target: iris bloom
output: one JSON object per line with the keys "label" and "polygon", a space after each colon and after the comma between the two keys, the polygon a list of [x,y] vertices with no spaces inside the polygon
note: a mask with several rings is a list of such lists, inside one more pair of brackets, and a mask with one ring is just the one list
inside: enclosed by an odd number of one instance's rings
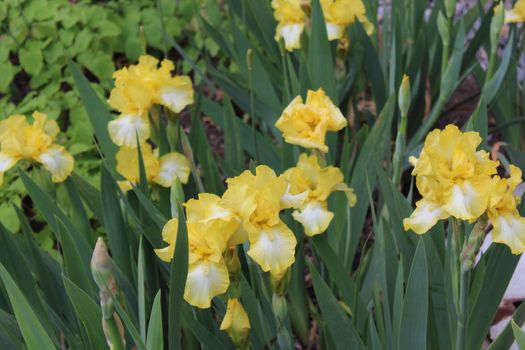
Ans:
{"label": "iris bloom", "polygon": [[316,91],[308,90],[305,104],[300,96],[295,97],[285,109],[275,125],[278,129],[282,131],[286,142],[308,148],[314,148],[326,153],[328,150],[325,140],[327,131],[336,131],[340,130],[346,126],[347,122],[340,110],[330,99],[321,88]]}
{"label": "iris bloom", "polygon": [[288,169],[283,175],[287,181],[288,185],[286,194],[284,198],[294,197],[306,193],[303,203],[299,208],[292,213],[294,219],[302,224],[308,236],[312,236],[326,231],[334,215],[334,214],[327,209],[327,200],[330,194],[335,191],[343,191],[347,196],[348,202],[350,206],[354,206],[356,202],[356,197],[352,189],[345,184],[343,175],[339,169],[333,166],[321,167],[315,155],[308,156],[305,154],[301,154],[296,167]]}
{"label": "iris bloom", "polygon": [[505,22],[508,23],[514,23],[525,22],[525,0],[518,0],[515,4],[513,8],[505,13]]}
{"label": "iris bloom", "polygon": [[48,120],[45,114],[38,112],[33,112],[33,124],[28,123],[26,117],[22,115],[13,115],[6,119],[0,122],[0,185],[3,181],[3,174],[21,160],[25,160],[34,161],[43,165],[51,174],[53,182],[63,182],[71,173],[74,166],[74,160],[70,153],[62,146],[55,143],[59,129],[55,120]]}
{"label": "iris bloom", "polygon": [[496,175],[492,179],[491,185],[489,187],[490,198],[487,212],[489,219],[493,226],[492,237],[494,242],[506,244],[511,250],[513,254],[522,254],[525,250],[525,219],[519,213],[517,209],[520,199],[514,192],[516,188],[522,181],[522,173],[520,169],[512,165],[510,167],[510,178],[506,179]]}
{"label": "iris bloom", "polygon": [[279,41],[282,37],[284,41],[286,50],[291,51],[300,48],[300,39],[301,35],[304,30],[306,15],[301,7],[301,0],[272,0],[271,5],[274,10],[274,16],[278,23],[275,35],[275,40]]}
{"label": "iris bloom", "polygon": [[412,175],[416,176],[416,185],[423,198],[416,203],[416,210],[403,222],[405,230],[410,229],[419,234],[425,233],[440,220],[445,219],[451,216],[463,220],[474,221],[485,212],[489,203],[489,193],[487,189],[491,183],[491,176],[495,174],[498,163],[489,159],[489,154],[484,151],[475,151],[482,140],[477,132],[468,132],[462,133],[455,125],[449,125],[443,131],[435,130],[427,135],[419,160],[411,156],[410,162],[415,166]]}
{"label": "iris bloom", "polygon": [[171,72],[175,68],[173,62],[167,59],[163,60],[158,68],[159,61],[150,55],[140,56],[138,64],[123,68],[114,73],[115,86],[111,92],[108,102],[115,109],[121,113],[120,117],[108,124],[110,136],[115,144],[135,149],[137,136],[140,143],[145,142],[150,134],[148,113],[152,105],[159,104],[168,108],[177,113],[193,102],[193,89],[191,79],[187,76],[172,76]]}
{"label": "iris bloom", "polygon": [[320,0],[323,11],[323,14],[325,19],[327,32],[329,40],[333,40],[342,39],[345,34],[346,28],[352,24],[357,20],[362,23],[368,35],[373,34],[374,28],[373,26],[366,17],[366,12],[364,4],[361,0]]}
{"label": "iris bloom", "polygon": [[277,278],[285,273],[295,260],[295,247],[297,242],[293,233],[279,217],[279,213],[282,208],[281,199],[285,194],[287,185],[284,178],[276,176],[273,170],[266,166],[262,165],[256,168],[255,176],[249,171],[245,171],[241,175],[227,180],[228,188],[222,198],[225,204],[233,210],[242,222],[242,228],[246,233],[250,242],[250,249],[246,252],[265,272],[269,272]]}
{"label": "iris bloom", "polygon": [[[200,308],[209,308],[211,305],[211,300],[216,296],[225,293],[229,286],[229,274],[223,256],[223,252],[219,246],[222,238],[220,232],[216,230],[212,231],[204,231],[202,226],[197,224],[187,223],[189,250],[188,273],[184,295],[184,299],[190,304]],[[171,261],[175,250],[178,227],[178,219],[170,219],[163,228],[162,235],[163,239],[169,246],[159,249],[155,249],[155,253],[163,260],[167,262]]]}
{"label": "iris bloom", "polygon": [[249,319],[247,313],[238,299],[233,298],[228,300],[226,313],[220,326],[220,330],[227,332],[237,348],[244,349],[247,345],[250,328],[251,328]]}
{"label": "iris bloom", "polygon": [[[145,143],[140,146],[146,176],[149,183],[153,182],[164,187],[170,187],[176,177],[183,183],[187,183],[189,178],[190,170],[189,163],[185,156],[177,152],[173,152],[163,155],[159,159],[157,149],[154,152],[150,144]],[[117,165],[117,170],[127,181],[118,182],[123,190],[129,190],[134,185],[138,183],[140,179],[138,152],[137,149],[123,147],[116,153]]]}

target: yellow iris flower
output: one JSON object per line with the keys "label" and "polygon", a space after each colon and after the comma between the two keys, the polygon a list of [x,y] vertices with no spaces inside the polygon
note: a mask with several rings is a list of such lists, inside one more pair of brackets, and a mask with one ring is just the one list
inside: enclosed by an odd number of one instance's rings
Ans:
{"label": "yellow iris flower", "polygon": [[306,15],[301,7],[301,0],[272,0],[271,5],[274,10],[274,16],[278,23],[275,35],[275,40],[279,41],[282,37],[284,41],[286,50],[291,51],[300,48],[300,41],[301,35],[304,30]]}
{"label": "yellow iris flower", "polygon": [[0,122],[0,185],[2,184],[4,173],[15,165],[18,161],[23,160],[35,161],[43,165],[45,169],[51,173],[53,182],[62,182],[73,172],[74,160],[70,153],[62,146],[55,143],[59,129],[55,120],[48,120],[46,115],[37,111],[33,113],[33,123],[29,124],[26,117],[22,115],[13,115]]}
{"label": "yellow iris flower", "polygon": [[[176,177],[184,184],[188,182],[190,171],[189,163],[185,156],[177,152],[173,152],[163,155],[159,159],[157,149],[154,152],[150,144],[144,142],[141,147],[143,162],[148,182],[152,182],[164,187],[170,187]],[[139,182],[140,178],[138,153],[137,149],[123,147],[116,153],[117,165],[117,171],[127,180],[118,182],[123,190],[130,190],[133,186]]]}
{"label": "yellow iris flower", "polygon": [[158,68],[159,61],[154,57],[146,55],[140,57],[138,64],[123,68],[114,73],[115,86],[112,90],[108,101],[111,106],[122,114],[117,119],[109,123],[108,128],[111,138],[115,144],[135,149],[137,136],[140,143],[145,142],[150,134],[148,112],[153,104],[160,104],[177,113],[193,102],[193,89],[191,79],[187,76],[172,76],[171,72],[175,69],[173,62],[167,59],[163,60]]}
{"label": "yellow iris flower", "polygon": [[247,313],[238,299],[234,298],[228,300],[226,313],[220,326],[220,330],[227,332],[238,349],[245,349],[247,345],[249,333],[251,326]]}
{"label": "yellow iris flower", "polygon": [[521,216],[516,208],[520,201],[520,198],[514,192],[516,188],[522,181],[522,174],[521,170],[513,165],[510,165],[510,178],[506,179],[499,176],[494,176],[488,190],[490,197],[487,213],[490,221],[493,225],[492,238],[494,242],[506,244],[511,250],[513,254],[520,254],[525,252],[525,219]]}
{"label": "yellow iris flower", "polygon": [[364,4],[361,0],[320,0],[321,5],[326,24],[326,28],[329,40],[335,40],[344,38],[346,28],[357,20],[363,25],[367,34],[371,35],[375,29],[366,16],[366,12]]}
{"label": "yellow iris flower", "polygon": [[518,0],[515,4],[513,8],[510,10],[505,12],[505,22],[508,23],[516,23],[525,22],[525,0]]}
{"label": "yellow iris flower", "polygon": [[477,132],[461,132],[455,125],[448,125],[443,131],[435,130],[428,134],[425,140],[423,149],[418,160],[412,156],[410,160],[414,167],[412,175],[416,176],[416,185],[423,198],[416,203],[416,210],[403,222],[405,230],[411,229],[418,234],[425,233],[440,220],[445,219],[451,216],[463,220],[474,221],[485,212],[489,203],[489,194],[487,190],[496,171],[498,163],[489,159],[489,154],[484,151],[475,151],[482,140]]}
{"label": "yellow iris flower", "polygon": [[[188,273],[184,295],[184,299],[190,304],[200,308],[209,308],[211,305],[211,300],[216,296],[225,293],[229,286],[229,274],[223,256],[223,252],[218,248],[217,241],[220,240],[221,233],[217,230],[209,231],[204,231],[202,226],[197,224],[187,223],[189,250]],[[165,225],[162,232],[163,239],[169,246],[159,249],[155,249],[155,252],[159,258],[167,262],[172,260],[176,245],[176,240],[178,229],[178,219],[171,219]]]}
{"label": "yellow iris flower", "polygon": [[242,222],[242,228],[247,234],[250,244],[250,249],[246,252],[265,272],[269,272],[276,277],[282,276],[295,260],[295,248],[297,241],[292,231],[280,220],[279,213],[282,208],[281,199],[285,194],[287,186],[284,178],[276,176],[273,170],[266,166],[262,165],[256,168],[255,176],[249,171],[245,171],[241,175],[227,180],[228,188],[222,198],[225,205],[232,209]]}
{"label": "yellow iris flower", "polygon": [[286,142],[308,148],[314,148],[326,153],[328,150],[325,140],[327,131],[336,131],[340,130],[346,126],[347,122],[340,110],[330,99],[321,88],[316,91],[308,90],[305,104],[300,96],[296,96],[285,109],[275,125],[278,129],[282,131]]}
{"label": "yellow iris flower", "polygon": [[317,156],[314,155],[308,156],[302,153],[296,166],[287,170],[283,175],[288,184],[287,190],[284,198],[293,198],[299,196],[304,197],[303,202],[298,209],[293,212],[294,219],[303,225],[306,235],[311,236],[319,234],[326,231],[332,219],[334,214],[327,209],[327,200],[330,194],[335,191],[343,191],[347,196],[348,202],[350,206],[354,206],[356,202],[356,197],[352,189],[344,183],[344,177],[339,168],[333,166],[323,167],[320,166]]}

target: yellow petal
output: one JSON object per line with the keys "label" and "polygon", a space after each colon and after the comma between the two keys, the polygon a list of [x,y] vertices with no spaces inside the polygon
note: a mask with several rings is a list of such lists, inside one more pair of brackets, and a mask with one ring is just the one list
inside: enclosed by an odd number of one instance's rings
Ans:
{"label": "yellow petal", "polygon": [[492,237],[494,242],[502,243],[508,246],[513,254],[522,254],[525,250],[525,218],[521,217],[517,211],[512,212],[502,213],[496,216],[489,213],[489,218],[493,226]]}
{"label": "yellow petal", "polygon": [[160,91],[160,103],[165,106],[172,110],[173,112],[178,113],[182,111],[186,106],[193,103],[193,93],[194,95],[191,79],[187,76],[176,76],[169,80],[169,85],[162,87]]}
{"label": "yellow petal", "polygon": [[438,203],[430,201],[426,199],[420,199],[416,204],[416,208],[409,218],[405,218],[403,221],[403,224],[405,231],[411,230],[418,234],[424,234],[429,230],[440,220],[445,219],[449,216],[446,212]]}
{"label": "yellow petal", "polygon": [[462,220],[467,220],[471,221],[476,219],[486,211],[489,197],[486,189],[489,185],[488,182],[462,181],[464,182],[452,185],[445,193],[443,207],[450,215]]}
{"label": "yellow petal", "polygon": [[149,137],[150,133],[149,122],[144,118],[140,116],[126,115],[121,115],[120,117],[108,123],[108,130],[111,138],[114,143],[122,147],[133,148],[137,148],[137,138],[142,145]]}
{"label": "yellow petal", "polygon": [[188,266],[188,273],[184,295],[184,299],[190,304],[200,308],[209,308],[211,305],[211,300],[216,296],[226,292],[230,283],[228,271],[224,261],[222,261],[216,263],[208,261],[198,261]]}
{"label": "yellow petal", "polygon": [[266,228],[256,233],[250,234],[250,248],[247,253],[261,268],[263,271],[278,275],[283,273],[288,267],[292,265],[295,260],[295,249],[297,242],[293,233],[281,220],[276,226]]}
{"label": "yellow petal", "polygon": [[292,215],[296,221],[300,222],[303,226],[307,236],[313,236],[325,232],[329,225],[334,215],[334,214],[326,209],[326,203],[316,202],[318,201],[314,201],[306,204],[299,210],[294,211]]}
{"label": "yellow petal", "polygon": [[336,191],[341,191],[345,193],[349,206],[351,207],[355,206],[356,202],[357,202],[357,198],[355,194],[353,189],[344,183],[342,182],[338,184],[334,187],[335,192]]}
{"label": "yellow petal", "polygon": [[121,191],[122,191],[125,193],[133,189],[134,185],[135,184],[130,181],[126,180],[119,180],[121,181],[117,181],[117,183]]}
{"label": "yellow petal", "polygon": [[225,314],[220,326],[220,330],[226,331],[231,338],[237,348],[245,348],[247,343],[250,329],[251,328],[249,319],[247,314],[239,300],[234,298],[228,300],[226,314]]}
{"label": "yellow petal", "polygon": [[[138,152],[138,148],[123,148],[125,147],[119,149],[116,155],[117,165],[117,171],[127,180],[133,183],[138,183],[140,178]],[[140,146],[145,171],[146,171],[147,180],[150,181],[157,176],[159,169],[159,162],[154,153],[151,146],[147,143],[145,143]]]}
{"label": "yellow petal", "polygon": [[72,173],[74,166],[74,160],[70,153],[62,146],[58,145],[52,145],[45,151],[39,155],[36,159],[39,162],[43,164],[45,169],[51,173],[53,182],[62,182]]}
{"label": "yellow petal", "polygon": [[175,248],[178,229],[178,219],[174,218],[168,221],[163,228],[162,233],[163,241],[169,244],[167,247],[159,249],[154,249],[154,251],[160,259],[166,262],[170,262],[172,260]]}
{"label": "yellow petal", "polygon": [[159,168],[158,173],[154,179],[154,181],[162,186],[166,187],[170,187],[172,184],[174,179],[178,178],[181,183],[186,184],[188,180],[190,172],[189,162],[184,155],[176,152],[166,154],[159,159]]}

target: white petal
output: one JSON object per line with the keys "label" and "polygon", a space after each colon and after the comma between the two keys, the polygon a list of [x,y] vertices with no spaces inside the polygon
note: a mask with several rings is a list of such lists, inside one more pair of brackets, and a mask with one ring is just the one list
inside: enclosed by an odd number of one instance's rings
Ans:
{"label": "white petal", "polygon": [[305,230],[306,235],[311,236],[319,234],[325,231],[328,227],[334,215],[334,214],[326,209],[324,205],[319,202],[315,201],[307,204],[299,210],[294,211],[292,215],[293,215],[294,219],[302,224]]}
{"label": "white petal", "polygon": [[184,109],[189,104],[193,103],[193,90],[190,78],[185,76],[178,77],[173,78],[178,84],[163,88],[160,93],[160,97],[162,104],[166,106],[176,113],[178,113]]}
{"label": "white petal", "polygon": [[184,184],[188,182],[190,172],[189,163],[185,156],[181,154],[176,152],[172,152],[161,157],[159,161],[160,161],[159,172],[155,178],[154,181],[162,186],[166,187],[170,187],[172,184],[174,179],[177,178]]}
{"label": "white petal", "polygon": [[74,160],[70,153],[66,151],[64,147],[57,145],[52,145],[44,152],[39,155],[36,159],[39,162],[43,164],[46,169],[51,173],[53,182],[62,182],[70,175],[73,170],[74,164]]}
{"label": "white petal", "polygon": [[300,48],[300,38],[304,28],[304,24],[300,23],[296,23],[292,24],[286,24],[278,27],[278,36],[283,38],[284,42],[285,42],[285,46],[288,51],[292,51],[294,49]]}
{"label": "white petal", "polygon": [[212,298],[223,293],[228,289],[229,283],[229,276],[227,268],[223,260],[217,263],[199,260],[189,266],[184,296],[185,300],[189,303],[200,308],[206,308],[210,307]]}
{"label": "white petal", "polygon": [[343,33],[344,27],[336,24],[330,23],[326,23],[326,27],[328,38],[330,41],[339,39],[341,38]]}
{"label": "white petal", "polygon": [[281,198],[281,209],[293,208],[297,208],[301,206],[304,202],[308,196],[309,192],[308,190],[294,195],[290,193],[291,184],[288,184],[287,188],[284,194]]}
{"label": "white petal", "polygon": [[488,193],[477,188],[469,181],[465,181],[460,184],[454,184],[450,190],[446,194],[445,202],[443,207],[450,215],[463,220],[473,220],[480,216],[486,209],[488,202]]}
{"label": "white petal", "polygon": [[108,123],[108,131],[113,142],[119,146],[131,148],[137,148],[137,136],[141,144],[146,141],[150,134],[149,124],[147,120],[141,116],[123,115],[118,118]]}
{"label": "white petal", "polygon": [[448,215],[444,210],[438,203],[430,201],[426,199],[420,199],[416,204],[416,208],[410,217],[403,220],[404,229],[407,230],[411,229],[413,231],[418,234],[422,234],[427,232],[430,229],[441,219],[445,219]]}
{"label": "white petal", "polygon": [[513,214],[510,213],[496,216],[490,218],[494,228],[492,232],[493,241],[496,242],[506,244],[511,250],[513,254],[520,254],[525,252],[525,218],[521,217],[517,212]]}
{"label": "white petal", "polygon": [[8,170],[13,166],[15,165],[18,160],[18,159],[8,154],[1,152],[0,153],[0,173],[3,173]]}
{"label": "white petal", "polygon": [[274,275],[279,275],[286,271],[287,268],[292,265],[295,260],[295,247],[297,243],[296,239],[293,233],[283,222],[279,222],[277,225],[264,229],[260,232],[250,236],[250,248],[247,253],[256,263],[260,265],[261,269],[266,272],[270,271]]}

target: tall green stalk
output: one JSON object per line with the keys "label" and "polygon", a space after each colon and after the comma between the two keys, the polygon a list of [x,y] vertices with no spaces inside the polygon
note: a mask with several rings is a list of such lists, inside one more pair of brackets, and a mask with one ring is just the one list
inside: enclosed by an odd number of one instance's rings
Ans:
{"label": "tall green stalk", "polygon": [[456,339],[455,350],[463,350],[465,344],[467,324],[468,324],[468,291],[470,278],[470,274],[469,270],[463,267],[461,261],[461,247],[462,243],[465,239],[465,235],[463,223],[458,219],[453,219],[453,238],[455,254],[458,263],[454,267],[459,270],[459,297],[457,307]]}

